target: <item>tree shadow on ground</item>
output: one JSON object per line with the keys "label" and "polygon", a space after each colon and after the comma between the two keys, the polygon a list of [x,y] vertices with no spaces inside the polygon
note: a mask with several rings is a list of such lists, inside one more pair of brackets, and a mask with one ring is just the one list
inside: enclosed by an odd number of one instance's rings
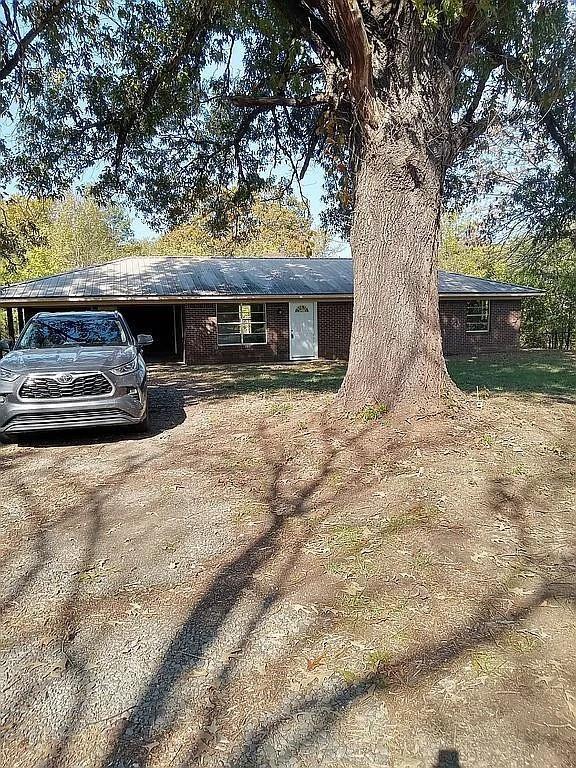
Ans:
{"label": "tree shadow on ground", "polygon": [[[228,683],[253,632],[282,597],[288,577],[297,562],[303,546],[311,534],[311,528],[306,525],[288,546],[282,537],[290,523],[307,517],[313,509],[317,515],[322,507],[314,498],[332,469],[340,450],[332,445],[338,436],[329,426],[324,430],[320,464],[311,479],[302,483],[297,490],[285,482],[288,466],[283,447],[274,443],[263,425],[259,431],[260,451],[268,467],[267,490],[260,501],[268,510],[267,520],[262,531],[213,576],[185,622],[173,639],[156,674],[131,714],[103,764],[107,766],[121,766],[125,759],[141,757],[142,745],[151,741],[170,738],[175,725],[168,713],[169,699],[181,679],[198,668],[225,623],[259,573],[280,557],[273,583],[259,598],[259,604],[236,643],[236,650],[219,673],[212,687],[219,692],[205,707],[197,738],[181,747],[183,753],[179,758],[179,764],[197,760],[209,745],[208,726],[219,713]],[[345,448],[352,451],[370,426],[347,442]]]}
{"label": "tree shadow on ground", "polygon": [[447,750],[443,749],[439,750],[437,762],[435,763],[434,768],[461,768],[459,753],[457,750]]}
{"label": "tree shadow on ground", "polygon": [[[347,450],[361,458],[363,441],[369,440],[369,427],[343,444],[338,433],[327,426],[323,434],[322,458],[312,478],[296,489],[287,481],[288,471],[283,449],[262,426],[259,435],[262,454],[267,463],[269,475],[264,501],[270,513],[262,531],[245,547],[216,572],[167,649],[159,667],[101,764],[107,768],[119,768],[129,760],[146,762],[147,743],[178,745],[172,764],[182,767],[196,764],[211,748],[214,738],[214,724],[225,720],[230,706],[229,685],[255,630],[285,594],[286,584],[322,514],[337,497],[337,493],[319,502],[316,495],[328,478],[340,451]],[[525,620],[547,599],[575,602],[574,552],[569,552],[551,573],[540,552],[533,551],[523,509],[539,478],[527,480],[522,494],[512,493],[503,481],[494,479],[490,495],[493,514],[506,516],[517,531],[519,566],[538,569],[541,584],[529,597],[511,602],[508,584],[489,591],[479,602],[475,612],[441,638],[410,649],[349,684],[343,681],[329,690],[322,688],[284,702],[280,710],[266,718],[265,724],[247,730],[242,743],[233,744],[224,764],[229,768],[249,768],[257,763],[266,745],[288,724],[293,728],[289,747],[277,757],[283,765],[335,726],[351,706],[375,687],[391,692],[416,687],[433,677],[444,667],[481,644],[494,641]],[[235,643],[235,649],[214,680],[211,693],[194,723],[180,722],[169,705],[180,681],[198,669],[218,635],[248,589],[254,586],[257,575],[274,565],[273,577],[268,573],[268,587],[259,593],[258,604]],[[289,524],[302,522],[302,529],[287,540],[284,536]],[[302,717],[307,713],[314,713],[313,722]]]}
{"label": "tree shadow on ground", "polygon": [[[334,501],[341,502],[356,489],[331,490],[328,479],[343,454],[351,464],[364,462],[366,446],[371,442],[372,424],[344,439],[339,424],[325,423],[318,437],[318,460],[311,476],[295,483],[286,445],[262,422],[256,434],[265,466],[265,493],[256,499],[267,509],[266,521],[247,546],[240,548],[214,573],[170,643],[135,707],[115,732],[102,766],[118,768],[132,762],[142,766],[151,763],[149,745],[177,744],[173,765],[182,767],[198,763],[211,749],[214,739],[212,723],[225,720],[230,708],[230,685],[255,631],[289,591],[288,584],[305,546]],[[440,639],[409,650],[351,684],[343,682],[330,692],[320,688],[302,698],[286,700],[281,711],[273,712],[263,727],[249,729],[244,738],[234,745],[225,763],[230,768],[249,768],[276,732],[286,724],[293,726],[294,736],[282,759],[286,762],[339,722],[348,709],[374,686],[393,692],[418,686],[472,647],[496,639],[526,618],[546,599],[575,600],[572,551],[552,571],[533,545],[523,509],[539,479],[535,477],[525,482],[522,494],[512,493],[504,482],[494,479],[490,494],[493,514],[505,515],[517,531],[519,566],[528,565],[541,573],[541,584],[533,595],[510,605],[505,587],[489,592],[471,616]],[[236,608],[249,590],[257,590],[256,604],[248,620],[235,637],[235,649],[218,672],[192,730],[187,711],[173,711],[177,685],[200,668]],[[95,542],[101,530],[100,509],[115,487],[111,481],[108,488],[85,489],[85,508],[91,521],[81,568],[91,567]],[[85,710],[85,694],[80,694],[67,714],[64,733],[46,766],[69,765],[70,747]],[[72,588],[56,624],[62,633],[73,631],[78,622],[79,585]],[[46,528],[38,521],[37,563],[29,571],[29,581],[35,580],[47,559]],[[81,658],[72,660],[80,681],[87,678],[86,661]],[[402,447],[402,438],[393,437],[380,450],[391,452]],[[219,453],[218,445],[197,450],[198,460],[209,461],[211,451]],[[114,477],[118,482],[131,467],[122,465]],[[302,713],[314,712],[314,722],[300,720]],[[257,579],[266,571],[265,588]],[[24,499],[30,487],[21,488]],[[437,436],[431,438],[438,448]]]}
{"label": "tree shadow on ground", "polygon": [[[10,471],[13,477],[20,464],[22,481],[10,483],[11,498],[17,500],[27,519],[27,530],[20,535],[31,549],[32,562],[24,566],[21,575],[10,584],[5,575],[0,606],[0,616],[4,622],[19,610],[20,603],[28,601],[33,590],[49,583],[55,568],[63,568],[57,553],[59,539],[73,526],[79,540],[74,555],[74,570],[67,572],[66,589],[57,591],[57,597],[42,624],[42,641],[39,646],[34,623],[20,631],[19,644],[27,637],[43,661],[35,661],[27,670],[25,662],[22,669],[12,668],[14,678],[10,686],[10,717],[13,722],[26,722],[30,711],[46,683],[65,674],[74,680],[73,692],[65,709],[59,713],[58,730],[61,735],[53,741],[42,765],[46,768],[58,765],[66,756],[67,743],[83,716],[86,703],[85,690],[89,682],[89,669],[86,655],[73,646],[82,621],[83,577],[95,567],[96,548],[101,539],[103,522],[102,508],[113,499],[117,485],[126,475],[136,471],[142,466],[143,460],[127,459],[112,473],[104,477],[95,486],[87,486],[81,474],[73,476],[68,472],[66,484],[69,496],[75,498],[76,504],[72,506],[61,505],[56,509],[38,502],[43,496],[34,474],[26,471],[27,454],[0,456],[0,469],[4,475]],[[0,574],[6,574],[20,555],[20,547],[17,542],[4,551],[0,560]],[[103,640],[105,632],[103,628],[92,637],[95,646]]]}
{"label": "tree shadow on ground", "polygon": [[[291,723],[297,731],[288,751],[281,759],[286,762],[311,744],[323,734],[329,732],[353,705],[375,687],[390,694],[417,687],[435,675],[466,652],[487,642],[494,642],[527,619],[536,609],[549,600],[564,601],[576,606],[576,551],[568,551],[559,563],[555,557],[551,564],[537,547],[531,547],[530,534],[525,520],[524,507],[536,484],[537,477],[528,482],[522,495],[509,493],[505,483],[497,479],[492,483],[493,514],[505,514],[517,528],[519,560],[518,567],[531,568],[540,573],[540,584],[530,596],[511,604],[509,591],[505,584],[492,591],[480,601],[477,610],[462,624],[440,640],[422,644],[398,656],[391,661],[378,664],[376,670],[365,675],[352,684],[342,682],[335,691],[319,691],[284,706],[282,712],[267,720],[265,727],[256,729],[247,734],[243,746],[226,764],[227,768],[250,768],[262,749],[280,729]],[[308,711],[318,714],[312,725],[300,726],[302,715]]]}

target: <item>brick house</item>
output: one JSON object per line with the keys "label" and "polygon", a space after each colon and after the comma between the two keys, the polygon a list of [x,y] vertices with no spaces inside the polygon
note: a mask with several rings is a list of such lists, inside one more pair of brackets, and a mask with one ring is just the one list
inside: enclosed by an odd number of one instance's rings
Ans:
{"label": "brick house", "polygon": [[[175,360],[190,364],[240,362],[267,362],[313,359],[347,359],[352,321],[353,276],[351,259],[304,259],[272,258],[199,260],[183,257],[144,258],[133,257],[0,288],[0,304],[7,312],[9,333],[13,338],[36,311],[91,309],[117,309],[123,313],[134,333],[152,333],[156,342],[150,349],[150,356],[159,360]],[[445,353],[450,354],[504,351],[518,348],[522,299],[540,295],[536,289],[455,274],[439,272],[439,310]]]}

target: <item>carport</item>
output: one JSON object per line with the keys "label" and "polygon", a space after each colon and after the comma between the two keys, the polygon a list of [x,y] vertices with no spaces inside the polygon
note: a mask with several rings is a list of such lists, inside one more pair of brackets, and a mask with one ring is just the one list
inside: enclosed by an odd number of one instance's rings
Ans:
{"label": "carport", "polygon": [[142,303],[118,305],[104,304],[90,304],[70,302],[69,304],[36,304],[15,308],[5,307],[9,339],[15,339],[28,319],[38,312],[54,312],[88,310],[117,310],[122,313],[134,336],[141,333],[153,335],[154,343],[145,349],[146,360],[157,362],[179,362],[183,360],[183,339],[182,306],[177,304],[167,304],[163,303],[147,304]]}
{"label": "carport", "polygon": [[183,332],[182,305],[157,303],[155,304],[133,304],[115,307],[122,313],[134,335],[142,333],[152,335],[155,343],[146,349],[146,359],[161,362],[174,362],[183,360]]}
{"label": "carport", "polygon": [[62,303],[49,303],[43,302],[27,302],[23,305],[15,307],[4,306],[7,322],[8,337],[13,340],[17,337],[27,320],[38,312],[54,312],[88,310],[118,310],[125,318],[134,336],[141,333],[153,335],[154,343],[145,350],[146,359],[155,362],[182,362],[184,353],[183,312],[181,304],[153,303],[124,303],[120,304],[76,302]]}

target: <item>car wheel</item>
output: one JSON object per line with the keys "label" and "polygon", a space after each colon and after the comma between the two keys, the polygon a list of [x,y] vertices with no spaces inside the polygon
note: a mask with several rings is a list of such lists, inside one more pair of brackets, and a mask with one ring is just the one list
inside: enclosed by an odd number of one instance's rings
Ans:
{"label": "car wheel", "polygon": [[142,434],[148,433],[150,429],[150,425],[149,412],[147,407],[144,418],[135,426],[135,432]]}

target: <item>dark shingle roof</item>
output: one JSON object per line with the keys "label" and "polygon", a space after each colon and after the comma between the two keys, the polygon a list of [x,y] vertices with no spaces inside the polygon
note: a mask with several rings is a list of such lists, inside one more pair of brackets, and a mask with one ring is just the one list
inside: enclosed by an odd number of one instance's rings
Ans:
{"label": "dark shingle roof", "polygon": [[[351,259],[245,258],[200,260],[186,257],[130,257],[49,277],[18,283],[0,288],[0,306],[13,304],[63,300],[112,298],[141,301],[147,298],[260,297],[317,296],[350,296],[353,291],[352,263]],[[539,295],[536,289],[456,274],[439,272],[439,290],[442,297],[475,295],[506,296],[521,296]]]}

